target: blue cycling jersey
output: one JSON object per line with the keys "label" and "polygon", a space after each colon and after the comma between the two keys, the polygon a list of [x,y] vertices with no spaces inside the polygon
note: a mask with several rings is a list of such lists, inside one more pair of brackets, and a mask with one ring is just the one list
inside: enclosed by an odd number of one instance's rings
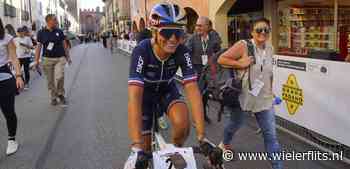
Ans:
{"label": "blue cycling jersey", "polygon": [[179,45],[175,53],[165,60],[160,60],[154,53],[152,49],[151,39],[144,40],[135,47],[132,53],[128,83],[130,85],[137,85],[146,88],[149,93],[151,91],[158,92],[166,89],[173,80],[178,68],[180,68],[183,75],[183,83],[185,84],[197,80],[197,76],[194,70],[188,48],[183,45]]}

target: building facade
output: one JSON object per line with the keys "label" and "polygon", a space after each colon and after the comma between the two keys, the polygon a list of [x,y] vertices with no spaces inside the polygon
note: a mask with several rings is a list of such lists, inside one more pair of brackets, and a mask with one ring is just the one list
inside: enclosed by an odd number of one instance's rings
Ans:
{"label": "building facade", "polygon": [[109,32],[116,31],[118,27],[117,20],[117,11],[118,7],[117,0],[101,0],[105,3],[104,12],[105,19],[104,22],[104,32]]}
{"label": "building facade", "polygon": [[58,19],[60,28],[74,32],[79,33],[79,23],[77,19],[79,4],[79,0],[0,0],[0,14],[2,18],[4,25],[9,24],[15,29],[22,26],[27,26],[35,31],[45,26],[45,16],[48,14],[56,14]]}
{"label": "building facade", "polygon": [[4,26],[8,24],[12,25],[15,29],[17,28],[25,25],[29,27],[31,26],[31,4],[30,6],[31,1],[29,0],[0,0],[0,15],[2,19]]}
{"label": "building facade", "polygon": [[131,31],[131,27],[130,10],[130,0],[117,0],[117,7],[118,5],[117,12],[118,28],[118,32],[124,32],[129,33]]}
{"label": "building facade", "polygon": [[130,32],[131,30],[131,21],[130,16],[131,18],[130,11],[130,0],[102,0],[105,4],[104,12],[105,14],[105,19],[104,23],[105,29],[104,27],[105,32],[113,32],[118,34],[122,32]]}
{"label": "building facade", "polygon": [[102,31],[100,27],[102,18],[103,18],[103,14],[100,8],[98,7],[95,9],[88,9],[80,10],[80,19],[81,33],[84,34],[94,34],[101,33]]}
{"label": "building facade", "polygon": [[80,7],[81,3],[80,0],[65,0],[67,4],[67,18],[70,24],[68,30],[76,33],[80,33],[80,17],[79,19]]}

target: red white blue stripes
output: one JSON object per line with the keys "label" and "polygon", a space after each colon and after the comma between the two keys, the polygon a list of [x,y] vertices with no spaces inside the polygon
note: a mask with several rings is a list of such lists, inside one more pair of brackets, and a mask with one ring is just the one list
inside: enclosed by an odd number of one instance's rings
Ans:
{"label": "red white blue stripes", "polygon": [[128,85],[135,85],[143,87],[144,85],[144,81],[140,79],[136,78],[129,78],[128,83]]}
{"label": "red white blue stripes", "polygon": [[188,83],[197,81],[197,76],[195,75],[193,76],[185,77],[183,80],[183,84],[188,84]]}

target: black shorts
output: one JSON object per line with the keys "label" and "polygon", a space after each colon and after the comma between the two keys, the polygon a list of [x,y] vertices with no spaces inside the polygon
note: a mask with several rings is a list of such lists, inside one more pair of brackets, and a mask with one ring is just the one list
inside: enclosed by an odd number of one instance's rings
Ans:
{"label": "black shorts", "polygon": [[[158,116],[162,116],[164,113],[168,113],[168,112],[172,105],[179,102],[184,103],[186,103],[185,102],[176,85],[173,81],[171,84],[169,84],[167,89],[162,91],[162,92],[157,93],[149,92],[146,90],[144,92],[142,108],[143,112],[143,123],[142,134],[145,135],[150,134],[151,132],[152,127],[153,123],[153,114],[157,111],[159,112]],[[157,105],[159,105],[158,109]]]}

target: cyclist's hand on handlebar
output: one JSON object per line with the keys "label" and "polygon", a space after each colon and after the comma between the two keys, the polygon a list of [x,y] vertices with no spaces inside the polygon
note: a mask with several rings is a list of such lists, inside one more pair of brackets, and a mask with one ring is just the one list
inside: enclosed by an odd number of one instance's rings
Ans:
{"label": "cyclist's hand on handlebar", "polygon": [[216,145],[212,143],[207,139],[204,139],[199,141],[200,147],[201,152],[209,159],[210,165],[211,165],[216,168],[221,168],[222,163],[223,165],[222,153],[223,153],[221,149],[216,146]]}
{"label": "cyclist's hand on handlebar", "polygon": [[135,165],[135,169],[147,169],[148,167],[148,163],[151,158],[152,155],[147,153],[143,151],[138,151],[137,153],[137,157]]}
{"label": "cyclist's hand on handlebar", "polygon": [[124,166],[124,169],[147,169],[148,167],[149,160],[152,158],[152,155],[147,153],[142,150],[138,148],[132,148],[132,150],[131,154],[128,159]]}

